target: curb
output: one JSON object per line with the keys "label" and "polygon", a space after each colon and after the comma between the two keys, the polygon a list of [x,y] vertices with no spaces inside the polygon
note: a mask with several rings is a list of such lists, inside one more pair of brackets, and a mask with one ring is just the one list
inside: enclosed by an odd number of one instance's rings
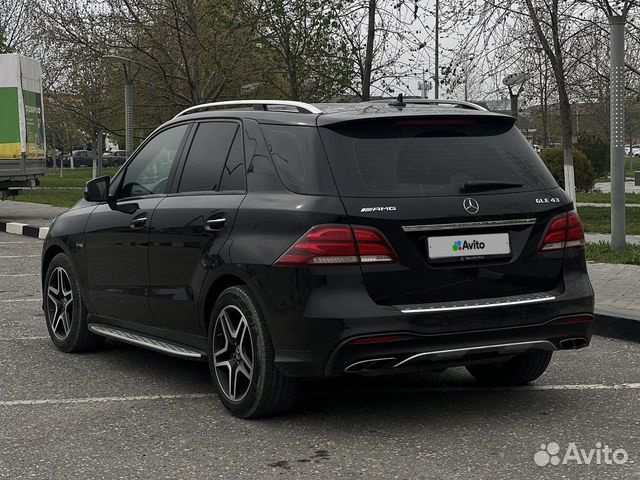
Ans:
{"label": "curb", "polygon": [[610,307],[604,308],[596,308],[595,315],[595,325],[594,334],[607,337],[631,341],[640,342],[640,312],[635,310],[621,309]]}
{"label": "curb", "polygon": [[50,227],[41,227],[15,222],[0,222],[0,232],[5,232],[5,233],[21,235],[30,237],[35,238],[44,239],[47,235]]}

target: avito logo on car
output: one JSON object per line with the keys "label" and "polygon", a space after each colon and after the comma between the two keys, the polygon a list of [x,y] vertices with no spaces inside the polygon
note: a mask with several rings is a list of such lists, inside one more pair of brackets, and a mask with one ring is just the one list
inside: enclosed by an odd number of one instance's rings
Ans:
{"label": "avito logo on car", "polygon": [[452,247],[453,251],[458,252],[472,250],[485,250],[485,243],[480,241],[476,240],[469,242],[465,240],[463,241],[458,240],[454,243]]}

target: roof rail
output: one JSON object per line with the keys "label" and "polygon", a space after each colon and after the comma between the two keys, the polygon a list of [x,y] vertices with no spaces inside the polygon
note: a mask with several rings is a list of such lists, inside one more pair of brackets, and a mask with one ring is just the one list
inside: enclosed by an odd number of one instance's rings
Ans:
{"label": "roof rail", "polygon": [[288,106],[297,108],[299,113],[311,113],[318,114],[323,112],[316,107],[307,103],[285,100],[234,100],[232,101],[227,101],[207,103],[190,107],[177,114],[174,118],[199,111],[214,108],[218,108],[222,107],[227,108],[245,105],[250,106],[257,110],[267,111],[267,106],[271,105],[278,106]]}
{"label": "roof rail", "polygon": [[[416,104],[439,105],[450,105],[470,109],[482,111],[488,111],[487,109],[479,105],[469,102],[465,101],[442,99],[409,99],[403,98],[402,101],[406,104]],[[372,103],[389,102],[389,99],[373,100]]]}

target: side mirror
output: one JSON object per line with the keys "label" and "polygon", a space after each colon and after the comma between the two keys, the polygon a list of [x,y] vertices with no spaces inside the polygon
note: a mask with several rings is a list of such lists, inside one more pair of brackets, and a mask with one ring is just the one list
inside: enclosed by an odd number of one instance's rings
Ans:
{"label": "side mirror", "polygon": [[91,202],[98,202],[103,203],[108,201],[109,192],[110,186],[110,178],[107,176],[101,176],[93,179],[86,183],[84,194],[84,200]]}

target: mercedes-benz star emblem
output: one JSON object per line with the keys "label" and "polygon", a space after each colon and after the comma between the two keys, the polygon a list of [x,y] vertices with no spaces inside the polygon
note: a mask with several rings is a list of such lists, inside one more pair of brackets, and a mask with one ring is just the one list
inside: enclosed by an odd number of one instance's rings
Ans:
{"label": "mercedes-benz star emblem", "polygon": [[465,198],[463,202],[463,208],[470,214],[476,214],[479,210],[479,205],[477,201],[472,198]]}

